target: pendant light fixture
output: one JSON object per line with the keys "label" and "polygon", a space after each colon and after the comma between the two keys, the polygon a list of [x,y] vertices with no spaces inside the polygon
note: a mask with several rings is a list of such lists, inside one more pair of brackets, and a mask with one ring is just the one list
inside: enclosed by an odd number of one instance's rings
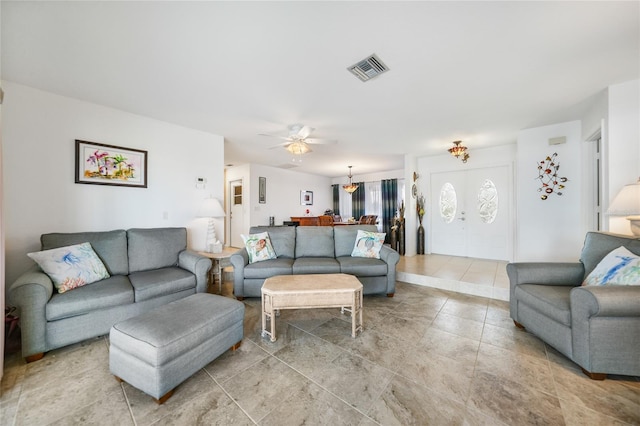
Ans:
{"label": "pendant light fixture", "polygon": [[466,163],[469,157],[469,155],[467,152],[467,147],[462,145],[461,146],[462,141],[455,141],[453,142],[454,146],[447,150],[453,156],[461,159],[463,163]]}
{"label": "pendant light fixture", "polygon": [[351,170],[352,166],[348,166],[349,168],[349,176],[348,174],[349,180],[349,184],[347,184],[343,185],[343,189],[347,192],[351,194],[357,190],[359,186],[357,184],[353,184],[352,181],[352,177]]}

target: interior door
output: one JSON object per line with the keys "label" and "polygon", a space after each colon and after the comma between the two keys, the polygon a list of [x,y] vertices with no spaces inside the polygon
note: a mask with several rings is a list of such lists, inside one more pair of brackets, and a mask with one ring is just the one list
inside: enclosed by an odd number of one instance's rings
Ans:
{"label": "interior door", "polygon": [[431,176],[431,210],[432,253],[498,260],[508,260],[512,258],[512,225],[511,220],[512,186],[509,179],[510,169],[507,165],[488,168],[480,168],[463,171],[435,173]]}
{"label": "interior door", "polygon": [[228,197],[230,205],[229,212],[230,210],[230,246],[239,248],[245,246],[241,238],[241,233],[243,232],[244,218],[244,208],[243,210],[244,203],[243,184],[241,179],[239,180],[231,181],[229,184],[229,197]]}

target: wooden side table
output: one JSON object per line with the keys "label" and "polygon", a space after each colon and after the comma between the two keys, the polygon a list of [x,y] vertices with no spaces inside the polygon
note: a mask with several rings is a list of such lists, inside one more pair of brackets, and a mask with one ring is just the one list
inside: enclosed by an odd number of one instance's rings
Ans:
{"label": "wooden side table", "polygon": [[211,259],[213,264],[210,270],[210,274],[209,278],[212,285],[215,285],[216,277],[217,274],[219,285],[219,293],[222,294],[223,272],[224,267],[231,266],[230,259],[231,255],[238,251],[238,248],[224,247],[221,253],[200,252],[197,253]]}

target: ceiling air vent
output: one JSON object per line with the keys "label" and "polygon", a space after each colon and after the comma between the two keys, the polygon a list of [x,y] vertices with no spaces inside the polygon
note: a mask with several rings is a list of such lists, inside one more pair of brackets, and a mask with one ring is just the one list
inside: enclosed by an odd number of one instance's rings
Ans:
{"label": "ceiling air vent", "polygon": [[347,70],[353,74],[359,79],[364,82],[365,82],[389,70],[389,68],[374,54],[365,59],[359,62],[354,65],[347,68]]}

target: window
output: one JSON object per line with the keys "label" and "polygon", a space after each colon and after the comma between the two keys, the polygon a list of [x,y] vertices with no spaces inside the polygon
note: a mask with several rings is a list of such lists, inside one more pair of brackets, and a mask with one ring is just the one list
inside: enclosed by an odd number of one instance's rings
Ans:
{"label": "window", "polygon": [[[378,226],[379,230],[382,230],[382,223],[380,219],[382,218],[382,196],[381,181],[374,181],[372,182],[365,182],[364,186],[361,186],[357,191],[364,190],[365,192],[365,214],[378,215]],[[340,189],[339,196],[339,203],[341,216],[345,220],[352,217],[352,208],[351,195]],[[405,188],[404,179],[398,179],[397,182],[398,198],[397,205],[399,207],[404,199],[404,192]]]}
{"label": "window", "polygon": [[490,224],[494,222],[497,216],[498,202],[498,198],[497,189],[494,183],[490,179],[486,179],[483,183],[478,192],[478,202],[477,207],[479,215],[483,223]]}
{"label": "window", "polygon": [[456,192],[452,184],[447,182],[442,186],[439,199],[440,215],[446,223],[451,223],[454,219],[456,214],[457,206],[457,197]]}
{"label": "window", "polygon": [[370,215],[376,215],[378,218],[378,222],[377,226],[379,231],[383,230],[382,229],[382,224],[380,219],[382,218],[382,200],[381,181],[376,181],[372,182],[366,182],[364,186],[365,194],[365,214]]}

